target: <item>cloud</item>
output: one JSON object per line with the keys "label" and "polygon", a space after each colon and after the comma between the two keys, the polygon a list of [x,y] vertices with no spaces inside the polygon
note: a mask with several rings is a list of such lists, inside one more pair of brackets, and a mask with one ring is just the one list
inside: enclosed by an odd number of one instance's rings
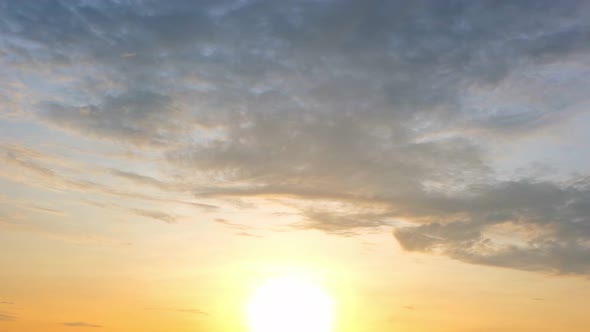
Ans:
{"label": "cloud", "polygon": [[143,175],[137,174],[132,172],[115,169],[111,169],[110,172],[115,176],[129,180],[137,184],[152,186],[164,190],[170,190],[170,186],[166,183],[159,180],[155,178]]}
{"label": "cloud", "polygon": [[203,315],[208,316],[209,314],[203,310],[191,308],[146,308],[146,310],[157,310],[170,311],[182,313],[186,313],[199,315]]}
{"label": "cloud", "polygon": [[173,109],[170,98],[157,93],[146,91],[128,91],[121,95],[106,98],[99,105],[83,105],[76,107],[54,103],[41,106],[47,111],[41,115],[52,123],[64,128],[91,134],[104,138],[126,140],[138,144],[147,144],[160,145],[169,142],[168,135],[177,135],[182,128],[183,120]]}
{"label": "cloud", "polygon": [[[50,215],[58,216],[62,216],[66,215],[65,211],[44,206],[41,206],[31,201],[26,200],[22,200],[16,199],[0,194],[0,205],[6,205],[10,206],[14,208],[30,210],[30,211],[39,212]],[[1,302],[0,300],[0,304],[8,304],[8,302]]]}
{"label": "cloud", "polygon": [[309,229],[315,229],[331,233],[346,235],[356,235],[362,230],[374,230],[379,227],[389,225],[384,221],[387,219],[387,215],[376,213],[353,213],[347,212],[340,214],[331,212],[317,211],[308,211],[304,213],[305,221],[295,226],[296,228]]}
{"label": "cloud", "polygon": [[0,321],[12,321],[16,320],[16,315],[15,317],[12,313],[0,311]]}
{"label": "cloud", "polygon": [[202,315],[208,315],[207,313],[201,310],[197,309],[172,309],[177,312],[188,313]]}
{"label": "cloud", "polygon": [[213,221],[217,223],[218,223],[233,231],[234,234],[238,236],[257,238],[262,238],[262,236],[255,234],[251,232],[249,232],[255,228],[252,227],[247,225],[236,223],[234,223],[222,218],[217,218]]}
{"label": "cloud", "polygon": [[91,324],[84,322],[65,322],[61,325],[68,327],[79,327],[98,328],[102,328],[103,326],[92,324]]}
{"label": "cloud", "polygon": [[233,223],[225,219],[221,218],[216,218],[214,221],[217,223],[221,224],[231,229],[238,230],[246,230],[250,228],[251,227],[241,224]]}
{"label": "cloud", "polygon": [[158,211],[153,210],[137,209],[132,209],[134,210],[132,211],[141,216],[158,220],[169,224],[176,223],[177,217],[173,215],[166,213]]}
{"label": "cloud", "polygon": [[[51,6],[18,6],[8,3],[3,10],[5,50],[12,65],[27,64],[59,66],[65,74],[77,75],[65,89],[97,101],[89,104],[73,103],[66,98],[44,104],[43,118],[60,126],[105,138],[128,141],[137,144],[170,144],[188,123],[215,125],[216,118],[232,108],[302,108],[310,105],[332,108],[326,101],[342,98],[350,109],[372,108],[368,100],[381,100],[381,112],[394,113],[397,120],[407,120],[417,117],[434,118],[443,122],[453,119],[488,128],[517,131],[545,116],[568,96],[554,95],[544,97],[541,111],[531,111],[516,103],[502,113],[484,109],[466,109],[472,88],[496,84],[527,68],[563,60],[586,52],[590,34],[583,16],[584,3],[575,1],[510,4],[460,2],[452,4],[365,1],[361,4],[350,2],[246,2],[237,8],[225,2],[196,3],[176,1],[165,6],[152,3],[96,3],[78,2],[56,3]],[[312,84],[308,86],[292,74],[301,70]],[[92,70],[78,70],[77,63],[93,62]],[[191,102],[193,116],[185,118],[187,102]],[[61,17],[59,23],[51,22],[50,17]],[[120,54],[135,54],[131,59]],[[252,38],[239,39],[242,34]]]}
{"label": "cloud", "polygon": [[[5,4],[0,15],[1,75],[26,81],[21,87],[26,99],[5,95],[6,103],[30,111],[31,117],[40,123],[105,142],[133,146],[160,161],[170,177],[156,178],[113,167],[103,171],[110,176],[171,194],[180,193],[207,200],[265,198],[280,201],[299,210],[302,220],[292,227],[351,236],[395,226],[394,236],[405,250],[441,254],[467,262],[529,270],[581,274],[590,274],[589,185],[584,174],[538,180],[527,174],[515,178],[499,172],[491,150],[507,151],[509,144],[529,139],[584,113],[589,81],[590,24],[583,13],[590,9],[584,1],[500,3],[496,2],[318,1],[222,1],[154,3],[73,1],[50,4]],[[156,202],[174,201],[141,192],[130,192],[95,181],[73,179],[35,158],[10,151],[3,157],[14,167],[69,189]],[[134,214],[171,223],[176,217],[156,210],[130,209]],[[216,206],[191,202],[211,212]],[[585,158],[576,165],[586,172]],[[501,155],[519,160],[523,156]],[[573,142],[582,151],[583,143]]]}
{"label": "cloud", "polygon": [[262,238],[263,236],[247,232],[242,231],[234,233],[239,236],[247,237],[258,238]]}
{"label": "cloud", "polygon": [[121,242],[120,240],[114,239],[98,234],[88,234],[88,232],[72,231],[67,232],[57,231],[43,224],[38,225],[28,218],[24,218],[18,215],[11,217],[0,217],[0,229],[7,231],[12,231],[27,232],[45,236],[52,239],[79,244],[89,244],[112,245],[119,246],[123,245],[127,246],[132,244],[129,242]]}
{"label": "cloud", "polygon": [[[6,170],[1,176],[10,181],[17,181],[29,185],[51,190],[66,191],[72,191],[84,193],[90,192],[118,198],[141,200],[153,203],[168,203],[185,205],[206,211],[215,211],[218,206],[178,198],[178,191],[188,190],[183,184],[161,180],[127,171],[110,168],[97,167],[88,164],[68,162],[64,157],[45,153],[18,145],[2,145],[0,149],[0,158],[5,162]],[[67,211],[46,207],[30,201],[21,201],[6,197],[0,196],[0,200],[8,202],[14,206],[48,214],[59,215],[64,215]],[[164,195],[149,194],[144,190],[135,190],[121,189],[120,186],[104,183],[123,179],[139,184],[174,193],[175,198],[168,198]],[[142,211],[141,215],[171,220],[160,213],[157,217],[155,212],[149,213]],[[92,175],[92,180],[83,180],[83,175]],[[133,208],[127,208],[127,210],[137,213]],[[110,208],[116,207],[111,203]]]}
{"label": "cloud", "polygon": [[437,252],[466,262],[516,268],[528,270],[578,274],[590,274],[590,182],[586,182],[575,186],[562,186],[549,182],[536,182],[529,180],[523,180],[516,182],[506,182],[472,189],[461,197],[446,199],[438,204],[439,221],[415,227],[397,228],[394,232],[395,237],[406,250],[414,251]]}

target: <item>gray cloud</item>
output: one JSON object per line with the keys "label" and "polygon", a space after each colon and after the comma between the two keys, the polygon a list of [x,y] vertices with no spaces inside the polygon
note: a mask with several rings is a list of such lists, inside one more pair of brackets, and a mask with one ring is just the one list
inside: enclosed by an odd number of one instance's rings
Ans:
{"label": "gray cloud", "polygon": [[[42,116],[56,124],[65,128],[97,135],[104,138],[125,139],[135,143],[144,143],[160,145],[169,141],[168,137],[170,133],[178,134],[182,127],[182,120],[178,118],[170,105],[169,97],[150,92],[143,91],[129,92],[113,97],[107,97],[100,105],[83,105],[78,107],[55,104],[48,104],[42,107],[48,111]],[[176,119],[180,123],[175,123],[172,119]]]}
{"label": "gray cloud", "polygon": [[355,235],[362,230],[372,230],[379,227],[389,225],[384,221],[387,217],[387,214],[373,213],[357,213],[345,212],[340,214],[331,212],[317,211],[308,211],[303,214],[306,219],[304,222],[294,226],[304,229],[315,229],[331,233],[334,233],[344,235]]}
{"label": "gray cloud", "polygon": [[[23,4],[2,2],[0,28],[3,73],[7,77],[24,77],[28,103],[10,99],[10,103],[30,109],[36,120],[80,134],[148,149],[162,157],[182,184],[112,169],[110,175],[165,191],[192,192],[194,196],[214,199],[260,197],[296,201],[303,220],[294,227],[350,236],[395,224],[394,236],[406,250],[440,253],[467,262],[539,271],[589,274],[590,216],[588,179],[573,175],[570,183],[524,177],[506,180],[497,174],[489,154],[490,144],[528,137],[579,113],[574,107],[587,99],[590,26],[586,1],[523,1],[514,3],[491,1],[312,1],[226,1],[147,3],[44,2]],[[57,177],[51,170],[7,154],[7,160],[40,176]],[[157,211],[135,210],[138,214],[170,223],[175,217]],[[127,195],[115,189],[98,188],[113,195]]]}
{"label": "gray cloud", "polygon": [[98,328],[102,328],[102,326],[100,325],[91,324],[84,322],[65,322],[61,325],[68,327],[81,327]]}
{"label": "gray cloud", "polygon": [[417,251],[438,252],[467,262],[517,268],[529,270],[584,274],[590,273],[590,182],[577,186],[560,186],[554,183],[525,181],[501,183],[470,190],[467,194],[457,198],[446,199],[438,205],[440,221],[416,227],[398,228],[393,234],[406,250]]}
{"label": "gray cloud", "polygon": [[[165,134],[179,128],[164,114],[171,111],[169,98],[190,93],[202,100],[196,107],[222,109],[241,107],[301,108],[293,101],[311,97],[317,106],[335,98],[345,98],[351,109],[363,107],[364,99],[383,99],[382,109],[399,120],[427,116],[444,122],[456,118],[480,126],[516,131],[533,123],[572,97],[555,94],[546,97],[538,110],[528,110],[516,105],[500,114],[490,110],[473,110],[466,107],[464,97],[470,87],[497,83],[511,74],[529,66],[549,63],[586,52],[590,37],[587,20],[583,17],[584,2],[566,0],[558,5],[550,1],[501,4],[491,1],[442,3],[430,1],[414,2],[310,2],[290,1],[281,3],[254,1],[236,7],[229,2],[189,2],[175,1],[164,6],[153,3],[116,3],[58,2],[24,6],[8,2],[4,4],[2,27],[10,62],[59,66],[66,70],[82,61],[91,61],[101,71],[87,73],[74,89],[96,102],[88,105],[49,104],[47,120],[77,130],[87,130],[103,137],[153,143],[170,142]],[[313,82],[313,93],[288,82],[293,72],[299,72]],[[215,116],[199,114],[198,121],[214,121]],[[285,76],[283,85],[276,80]],[[135,53],[132,58],[120,56]],[[112,88],[103,88],[107,81]]]}
{"label": "gray cloud", "polygon": [[129,180],[137,184],[152,186],[164,190],[168,190],[169,188],[168,184],[155,178],[147,176],[126,171],[119,170],[115,169],[111,169],[110,172],[115,176]]}

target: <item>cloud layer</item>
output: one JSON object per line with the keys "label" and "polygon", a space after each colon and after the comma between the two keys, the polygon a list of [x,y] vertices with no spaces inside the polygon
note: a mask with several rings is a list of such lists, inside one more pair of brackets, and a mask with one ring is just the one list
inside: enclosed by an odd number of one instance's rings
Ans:
{"label": "cloud layer", "polygon": [[[582,1],[523,1],[514,3],[491,1],[361,1],[271,1],[129,2],[45,1],[22,4],[7,1],[0,6],[0,45],[2,85],[19,93],[0,95],[4,109],[28,113],[28,118],[50,127],[108,142],[128,146],[160,156],[172,177],[181,178],[183,184],[113,169],[111,174],[167,191],[189,192],[194,198],[263,197],[284,200],[300,210],[302,221],[295,227],[351,235],[395,225],[394,236],[405,250],[440,253],[467,262],[558,273],[590,274],[590,182],[583,174],[537,179],[532,173],[508,179],[496,169],[498,156],[489,152],[535,136],[584,114],[589,83],[590,22],[587,18],[588,4]],[[139,215],[172,223],[176,217],[163,212],[134,209]]]}

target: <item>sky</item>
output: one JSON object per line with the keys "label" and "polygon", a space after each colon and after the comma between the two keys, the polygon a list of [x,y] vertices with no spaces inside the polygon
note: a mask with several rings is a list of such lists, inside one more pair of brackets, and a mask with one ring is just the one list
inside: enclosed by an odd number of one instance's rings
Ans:
{"label": "sky", "polygon": [[0,1],[0,332],[57,332],[80,331],[115,332],[247,332],[242,311],[251,291],[270,277],[286,274],[306,274],[331,295],[335,304],[334,332],[587,332],[590,279],[590,1],[352,1],[336,0],[140,1],[136,0]]}

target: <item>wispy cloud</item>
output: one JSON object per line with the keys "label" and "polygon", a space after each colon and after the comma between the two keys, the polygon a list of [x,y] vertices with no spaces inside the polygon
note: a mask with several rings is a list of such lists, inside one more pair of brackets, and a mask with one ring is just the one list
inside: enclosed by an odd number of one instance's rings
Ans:
{"label": "wispy cloud", "polygon": [[238,223],[234,223],[222,218],[216,218],[214,221],[217,223],[222,225],[233,231],[234,234],[239,236],[257,238],[262,238],[262,236],[254,233],[255,228],[251,227],[251,226]]}
{"label": "wispy cloud", "polygon": [[262,238],[263,236],[251,233],[249,232],[242,231],[234,233],[239,236],[247,237],[258,238]]}
{"label": "wispy cloud", "polygon": [[166,213],[158,211],[141,209],[133,209],[134,212],[139,215],[145,217],[154,219],[165,222],[166,223],[176,223],[177,217],[173,215]]}
{"label": "wispy cloud", "polygon": [[0,311],[0,321],[12,321],[16,320],[16,315],[15,317],[12,313]]}
{"label": "wispy cloud", "polygon": [[97,328],[101,328],[104,326],[82,322],[65,322],[61,325],[68,327],[80,327]]}
{"label": "wispy cloud", "polygon": [[209,314],[203,310],[191,308],[167,308],[163,307],[155,308],[151,307],[153,308],[146,308],[146,310],[153,310],[170,311],[174,312],[191,314],[208,316]]}

